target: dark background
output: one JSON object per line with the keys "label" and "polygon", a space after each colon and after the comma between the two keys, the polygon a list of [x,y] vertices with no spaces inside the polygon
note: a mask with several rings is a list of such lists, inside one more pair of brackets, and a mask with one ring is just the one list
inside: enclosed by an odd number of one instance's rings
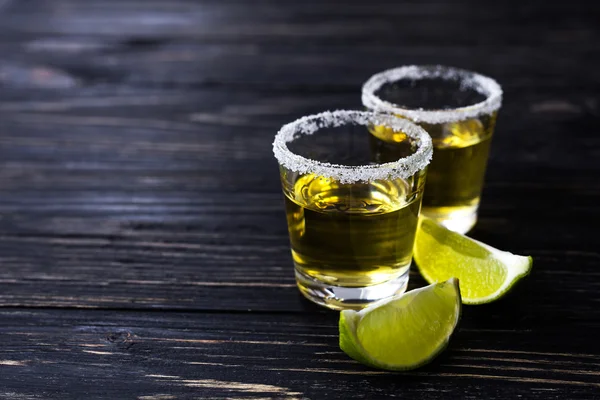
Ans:
{"label": "dark background", "polygon": [[[600,14],[596,3],[584,1],[364,1],[103,0],[2,0],[0,12],[0,399],[122,398],[127,399],[252,398],[312,399],[331,398],[581,399],[600,398],[600,242],[598,238],[600,190],[600,67]],[[374,73],[400,64],[445,64],[474,70],[496,78],[506,91],[491,154],[479,223],[471,235],[498,248],[534,256],[534,272],[511,296],[489,306],[465,307],[461,325],[447,351],[430,366],[406,374],[367,369],[344,355],[337,346],[337,314],[304,302],[295,288],[276,163],[271,154],[271,140],[282,123],[325,109],[360,108],[360,84]],[[411,288],[425,282],[413,270]]]}

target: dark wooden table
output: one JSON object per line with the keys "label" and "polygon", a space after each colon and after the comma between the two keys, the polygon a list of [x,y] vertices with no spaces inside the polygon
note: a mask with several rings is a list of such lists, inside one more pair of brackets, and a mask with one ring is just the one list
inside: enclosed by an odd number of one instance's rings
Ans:
{"label": "dark wooden table", "polygon": [[[575,399],[600,398],[600,67],[600,12],[586,1],[418,1],[335,1],[127,0],[3,0],[0,8],[0,399],[113,399],[262,398]],[[360,107],[360,83],[379,70],[408,63],[440,63],[472,69],[493,76],[504,86],[505,94],[489,166],[480,221],[471,235],[500,248],[535,257],[534,272],[510,297],[489,306],[465,307],[461,325],[447,351],[429,366],[406,374],[369,370],[338,350],[337,313],[319,309],[301,298],[295,288],[276,163],[271,154],[271,140],[280,125],[303,115],[328,109]],[[425,284],[413,270],[411,287]]]}

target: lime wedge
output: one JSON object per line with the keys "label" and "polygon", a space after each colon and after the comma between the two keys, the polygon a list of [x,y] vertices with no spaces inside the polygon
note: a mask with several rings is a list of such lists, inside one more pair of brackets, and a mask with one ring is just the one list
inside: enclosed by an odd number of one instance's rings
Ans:
{"label": "lime wedge", "polygon": [[339,321],[340,339],[340,348],[351,357],[369,366],[389,370],[410,370],[428,363],[445,348],[460,318],[461,308],[460,292],[457,279],[453,278],[445,282],[432,285],[407,292],[400,296],[378,302],[360,311],[346,310],[341,312]]}
{"label": "lime wedge", "polygon": [[453,232],[425,217],[420,217],[418,230],[414,248],[414,258],[421,274],[427,282],[432,283],[445,280],[451,277],[459,277],[461,296],[464,304],[481,304],[491,302],[501,297],[510,290],[517,281],[528,274],[532,267],[532,258],[513,254],[499,250],[458,233]]}

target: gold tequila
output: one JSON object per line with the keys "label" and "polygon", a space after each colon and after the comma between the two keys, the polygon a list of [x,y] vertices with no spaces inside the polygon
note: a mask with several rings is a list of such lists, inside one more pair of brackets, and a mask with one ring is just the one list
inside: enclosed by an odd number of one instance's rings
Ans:
{"label": "gold tequila", "polygon": [[293,258],[298,272],[327,284],[348,287],[362,287],[380,284],[405,274],[410,265],[423,188],[419,173],[415,178],[343,184],[338,181],[309,174],[299,178],[293,185],[284,181],[285,205]]}
{"label": "gold tequila", "polygon": [[[502,101],[502,89],[494,79],[471,71],[441,65],[406,65],[380,72],[370,77],[362,86],[362,103],[370,110],[392,114],[416,122],[431,135],[433,143],[433,158],[429,166],[426,186],[423,201],[422,213],[454,231],[464,233],[470,230],[476,222],[490,146],[498,111]],[[402,151],[404,145],[400,136],[380,127],[371,128],[371,146],[373,153],[383,161],[393,161]]]}
{"label": "gold tequila", "polygon": [[[297,286],[304,296],[315,303],[334,309],[360,309],[372,303],[401,293],[406,290],[427,168],[433,151],[431,139],[424,129],[409,121],[387,114],[348,110],[339,110],[304,117],[283,126],[276,136],[273,145],[274,155],[278,160]],[[406,136],[401,155],[388,164],[374,160],[369,147],[370,136],[367,129],[372,126],[381,126]]]}
{"label": "gold tequila", "polygon": [[[421,213],[458,231],[468,231],[474,224],[483,186],[485,173],[497,112],[458,122],[435,124],[421,123],[420,125],[431,135],[434,149],[432,160],[428,168],[426,185]],[[379,162],[387,162],[395,160],[404,153],[405,138],[383,127],[371,128],[371,147]],[[461,226],[452,226],[453,222]]]}

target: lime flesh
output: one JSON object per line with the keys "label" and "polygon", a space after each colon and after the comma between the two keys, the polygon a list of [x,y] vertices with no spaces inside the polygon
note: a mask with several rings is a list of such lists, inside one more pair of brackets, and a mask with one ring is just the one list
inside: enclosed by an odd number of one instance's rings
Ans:
{"label": "lime flesh", "polygon": [[427,282],[432,283],[446,280],[451,277],[458,277],[460,281],[461,298],[464,304],[479,304],[488,303],[501,297],[510,290],[517,281],[531,272],[532,258],[513,254],[499,250],[458,233],[453,232],[425,217],[421,217],[414,247],[414,258],[421,274]]}
{"label": "lime flesh", "polygon": [[428,363],[445,348],[460,318],[461,308],[460,292],[457,279],[452,278],[447,281],[407,292],[400,296],[377,303],[360,311],[348,310],[341,311],[339,324],[340,334],[340,348],[351,357],[369,366],[389,370],[410,370]]}

